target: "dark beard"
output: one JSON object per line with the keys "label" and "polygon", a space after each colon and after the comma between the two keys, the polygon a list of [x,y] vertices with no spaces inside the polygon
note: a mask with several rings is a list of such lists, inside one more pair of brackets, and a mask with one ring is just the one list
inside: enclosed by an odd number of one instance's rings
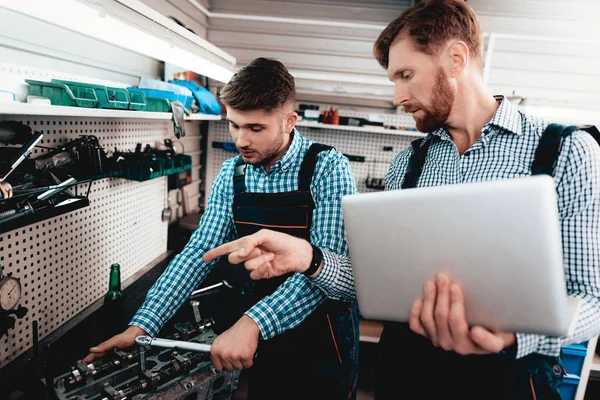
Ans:
{"label": "dark beard", "polygon": [[455,94],[446,77],[442,69],[440,68],[432,93],[431,100],[431,109],[422,109],[425,113],[425,117],[419,120],[415,119],[417,129],[424,133],[434,132],[443,126],[447,121],[455,99]]}
{"label": "dark beard", "polygon": [[[283,129],[282,129],[278,138],[277,142],[273,144],[273,146],[266,151],[265,156],[261,160],[250,164],[256,166],[264,166],[268,165],[273,162],[276,156],[277,157],[283,143],[284,139],[284,133]],[[293,138],[289,139],[292,140]]]}

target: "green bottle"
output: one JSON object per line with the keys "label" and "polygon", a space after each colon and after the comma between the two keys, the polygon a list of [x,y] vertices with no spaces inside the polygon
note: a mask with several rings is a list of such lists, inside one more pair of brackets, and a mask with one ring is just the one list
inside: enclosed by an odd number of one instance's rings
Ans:
{"label": "green bottle", "polygon": [[123,298],[123,294],[121,290],[120,269],[120,265],[116,263],[111,265],[109,284],[109,288],[108,292],[104,295],[104,304],[116,301]]}
{"label": "green bottle", "polygon": [[123,292],[121,291],[120,268],[119,264],[116,263],[111,265],[110,273],[109,286],[108,292],[104,295],[104,317],[106,333],[107,337],[111,337],[122,332],[124,329],[126,324],[125,319],[124,299]]}

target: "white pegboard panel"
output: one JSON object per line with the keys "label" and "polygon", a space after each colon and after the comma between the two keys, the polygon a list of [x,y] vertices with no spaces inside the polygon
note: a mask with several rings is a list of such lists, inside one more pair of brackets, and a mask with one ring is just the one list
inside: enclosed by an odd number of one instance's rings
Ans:
{"label": "white pegboard panel", "polygon": [[383,115],[384,119],[384,125],[394,126],[400,128],[400,127],[407,128],[416,128],[416,124],[411,114],[402,112],[395,114],[387,114]]}
{"label": "white pegboard panel", "polygon": [[[384,179],[390,163],[399,151],[410,145],[411,141],[419,137],[387,135],[383,134],[303,127],[297,127],[303,136],[317,142],[333,146],[339,151],[345,154],[365,157],[365,162],[350,162],[359,193],[374,191],[366,187],[366,180],[368,176]],[[232,141],[228,128],[228,121],[210,121],[209,128],[207,150],[207,165],[206,178],[207,186],[210,186],[218,174],[223,162],[227,159],[235,156],[235,154],[221,149],[212,149],[211,141]],[[391,146],[393,151],[383,151],[384,146]],[[207,187],[208,194],[211,187]]]}
{"label": "white pegboard panel", "polygon": [[[91,206],[0,235],[0,264],[5,267],[4,271],[22,280],[23,294],[20,304],[28,308],[28,314],[16,323],[15,328],[0,340],[0,368],[31,347],[33,341],[30,335],[32,320],[38,320],[41,340],[84,309],[102,297],[107,289],[110,265],[115,262],[121,264],[121,279],[124,281],[166,251],[168,224],[161,220],[161,212],[166,203],[167,189],[167,178],[163,177],[145,182],[137,182],[120,179],[105,179],[93,182],[89,196]],[[52,147],[76,138],[83,134],[95,135],[106,150],[133,150],[137,143],[154,145],[155,141],[169,137],[172,131],[169,121],[109,120],[48,117],[44,118],[3,116],[4,119],[18,120],[43,133],[42,146]],[[85,193],[88,185],[79,185],[79,194]],[[48,150],[36,149],[32,157]]]}

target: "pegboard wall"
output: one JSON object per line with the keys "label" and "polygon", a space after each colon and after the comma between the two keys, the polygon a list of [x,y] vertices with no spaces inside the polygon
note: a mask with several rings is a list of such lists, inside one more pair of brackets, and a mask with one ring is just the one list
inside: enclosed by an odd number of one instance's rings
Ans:
{"label": "pegboard wall", "polygon": [[[121,179],[105,179],[93,182],[89,196],[90,206],[0,235],[0,263],[4,268],[4,273],[10,273],[21,280],[23,295],[19,304],[28,308],[26,316],[16,321],[15,328],[0,340],[0,369],[32,346],[31,327],[33,320],[38,321],[41,340],[84,309],[102,297],[107,292],[110,265],[118,262],[121,266],[121,281],[125,280],[167,251],[167,235],[168,223],[161,220],[161,213],[166,204],[167,178],[162,177],[150,181],[138,182]],[[0,116],[4,120],[18,120],[45,134],[39,146],[51,147],[67,142],[84,134],[95,135],[108,153],[115,150],[134,150],[137,143],[154,145],[155,141],[172,136],[172,121],[67,118],[49,117]],[[87,184],[78,186],[78,194],[84,194],[88,188]],[[36,148],[33,157],[49,150]]]}
{"label": "pegboard wall", "polygon": [[317,105],[321,114],[326,110],[331,109],[337,109],[339,116],[354,118],[363,118],[368,120],[374,118],[383,120],[384,126],[390,126],[406,128],[415,128],[416,124],[411,114],[403,112],[400,106],[395,113],[388,110],[384,110],[365,107],[360,107],[342,108],[339,106],[328,104],[308,102],[297,102],[295,109],[299,110],[301,104]]}
{"label": "pegboard wall", "polygon": [[[366,187],[366,177],[384,178],[391,162],[399,151],[410,145],[411,141],[419,137],[417,132],[412,136],[339,130],[301,126],[296,128],[304,137],[321,143],[333,146],[339,151],[345,154],[365,157],[365,162],[350,162],[351,167],[359,192],[363,193],[375,190]],[[212,183],[218,174],[224,161],[237,155],[221,149],[212,149],[211,141],[232,142],[227,121],[211,121],[209,125],[207,152],[207,166],[206,177],[207,183]],[[392,147],[392,151],[384,151],[384,147]],[[360,113],[358,116],[364,117],[364,113]],[[211,189],[207,188],[207,195]]]}

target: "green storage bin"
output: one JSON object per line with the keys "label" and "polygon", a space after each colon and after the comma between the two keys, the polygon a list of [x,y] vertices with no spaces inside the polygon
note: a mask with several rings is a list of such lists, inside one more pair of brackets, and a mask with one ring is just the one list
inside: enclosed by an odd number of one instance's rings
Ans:
{"label": "green storage bin", "polygon": [[192,157],[188,155],[183,154],[179,154],[175,156],[175,166],[176,172],[180,172],[191,169],[192,165]]}
{"label": "green storage bin", "polygon": [[108,106],[105,108],[124,109],[129,109],[129,95],[127,89],[121,88],[116,88],[108,87],[106,88],[108,95]]}
{"label": "green storage bin", "polygon": [[97,108],[106,109],[129,109],[129,94],[126,88],[114,88],[101,85],[60,80],[53,79],[52,82],[57,83],[61,83],[66,85],[73,90],[73,87],[78,87],[89,88],[95,91],[98,101]]}
{"label": "green storage bin", "polygon": [[146,106],[143,111],[152,112],[170,112],[171,108],[170,101],[165,98],[154,97],[146,95],[142,89],[132,87],[128,89],[130,94],[136,93],[137,94],[141,94],[145,96]]}
{"label": "green storage bin", "polygon": [[171,108],[170,102],[166,99],[162,98],[146,97],[146,106],[145,111],[152,112],[169,112]]}
{"label": "green storage bin", "polygon": [[164,176],[173,174],[178,172],[177,168],[175,168],[175,160],[171,158],[166,158],[166,157],[162,159],[164,163],[163,166],[164,167],[163,174]]}
{"label": "green storage bin", "polygon": [[143,92],[128,90],[129,96],[129,109],[132,110],[145,110],[146,106],[146,97],[144,93]]}
{"label": "green storage bin", "polygon": [[131,160],[127,162],[125,171],[124,176],[126,179],[138,181],[145,181],[163,176],[163,169],[164,161],[161,159],[157,159],[152,161],[142,160]]}
{"label": "green storage bin", "polygon": [[91,88],[78,86],[74,85],[70,86],[62,83],[48,82],[32,80],[26,80],[30,87],[30,95],[48,98],[52,105],[65,106],[73,106],[78,107],[95,108],[98,103],[98,98],[95,91]]}
{"label": "green storage bin", "polygon": [[160,97],[156,97],[148,96],[141,90],[137,88],[129,88],[129,94],[140,94],[144,96],[146,100],[146,106],[143,111],[154,112],[167,112],[171,111],[171,102],[167,99]]}

